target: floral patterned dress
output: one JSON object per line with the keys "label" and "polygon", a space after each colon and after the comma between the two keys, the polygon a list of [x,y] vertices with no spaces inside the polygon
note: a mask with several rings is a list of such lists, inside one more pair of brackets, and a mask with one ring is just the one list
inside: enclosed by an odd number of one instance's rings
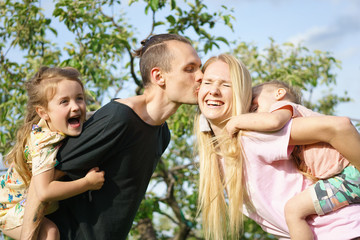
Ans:
{"label": "floral patterned dress", "polygon": [[[61,145],[61,141],[65,138],[64,134],[57,132],[52,132],[48,129],[45,121],[41,119],[38,124],[33,126],[32,131],[28,140],[27,145],[25,148],[25,157],[27,162],[32,170],[32,175],[34,176],[54,168],[56,164],[56,156],[58,149]],[[5,230],[11,229],[22,225],[24,212],[24,208],[28,186],[26,186],[12,163],[6,173],[0,177],[0,230],[4,229]]]}

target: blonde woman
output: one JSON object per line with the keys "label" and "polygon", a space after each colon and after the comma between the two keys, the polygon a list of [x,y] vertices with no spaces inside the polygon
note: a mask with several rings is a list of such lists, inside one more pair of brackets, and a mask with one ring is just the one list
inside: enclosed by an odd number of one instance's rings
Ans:
{"label": "blonde woman", "polygon": [[[329,143],[349,159],[353,159],[352,155],[360,155],[359,151],[350,145],[343,145],[344,137],[349,143],[351,138],[358,139],[359,135],[347,118],[326,116],[322,117],[306,117],[292,120],[283,128],[275,133],[240,132],[237,139],[229,137],[223,130],[228,119],[248,111],[251,103],[251,77],[243,64],[230,55],[223,54],[207,61],[204,65],[204,77],[199,90],[198,99],[199,105],[202,115],[198,116],[195,123],[195,130],[197,136],[200,162],[199,205],[202,214],[204,231],[206,239],[229,239],[228,231],[233,239],[237,239],[241,231],[243,212],[262,226],[264,230],[280,238],[286,239],[290,238],[284,215],[284,206],[289,199],[309,186],[311,182],[303,177],[289,158],[293,145],[307,144],[321,141]],[[353,239],[360,236],[360,220],[358,216],[360,212],[360,205],[352,205],[336,212],[322,217],[312,217],[308,221],[316,239]]]}

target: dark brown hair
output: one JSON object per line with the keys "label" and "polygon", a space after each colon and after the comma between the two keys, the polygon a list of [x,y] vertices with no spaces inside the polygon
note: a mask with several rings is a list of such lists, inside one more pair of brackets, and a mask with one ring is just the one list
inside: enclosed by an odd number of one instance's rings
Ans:
{"label": "dark brown hair", "polygon": [[166,42],[171,40],[183,42],[187,44],[191,45],[190,41],[186,38],[182,36],[175,34],[159,34],[157,35],[153,35],[142,41],[141,40],[142,47],[141,47],[133,52],[133,56],[140,58],[140,70],[144,87],[146,87],[150,82],[150,72],[152,68],[157,67],[161,68],[163,71],[168,72],[171,70],[171,62],[174,56],[173,56],[166,43]]}

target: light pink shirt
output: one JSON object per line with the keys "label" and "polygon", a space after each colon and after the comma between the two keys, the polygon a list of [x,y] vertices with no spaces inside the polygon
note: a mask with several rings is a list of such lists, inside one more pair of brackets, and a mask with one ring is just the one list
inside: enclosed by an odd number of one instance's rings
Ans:
{"label": "light pink shirt", "polygon": [[[285,221],[284,212],[284,207],[287,201],[295,195],[311,185],[310,181],[304,178],[302,174],[298,172],[289,157],[292,147],[288,145],[292,120],[281,130],[271,134],[248,132],[242,139],[247,159],[246,166],[246,176],[252,202],[256,210],[256,213],[248,213],[247,215],[261,225],[265,231],[284,239],[289,239],[289,232]],[[337,211],[323,216],[316,216],[308,221],[315,235],[315,239],[324,240],[340,240],[351,239],[360,236],[360,205],[354,204]]]}
{"label": "light pink shirt", "polygon": [[[301,152],[299,156],[301,160],[303,160],[308,168],[310,174],[320,179],[325,179],[331,177],[340,173],[350,163],[341,154],[330,145],[326,143],[318,143],[314,144],[301,146]],[[271,106],[270,112],[277,110],[285,106],[291,106],[293,110],[293,117],[320,116],[322,115],[315,112],[301,105],[292,103],[287,101],[279,101]]]}

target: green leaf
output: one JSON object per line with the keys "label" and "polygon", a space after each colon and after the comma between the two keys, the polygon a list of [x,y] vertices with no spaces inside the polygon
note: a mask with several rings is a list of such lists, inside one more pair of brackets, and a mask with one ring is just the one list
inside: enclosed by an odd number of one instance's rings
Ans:
{"label": "green leaf", "polygon": [[156,12],[158,10],[159,4],[159,0],[149,0],[150,2],[150,6],[152,10],[152,11]]}
{"label": "green leaf", "polygon": [[6,138],[5,133],[4,135],[1,131],[0,133],[1,137],[1,141],[4,146],[6,143]]}
{"label": "green leaf", "polygon": [[171,6],[171,10],[175,9],[176,7],[176,0],[171,0],[170,2]]}
{"label": "green leaf", "polygon": [[170,23],[171,25],[175,25],[176,21],[176,19],[171,15],[170,15],[166,18]]}
{"label": "green leaf", "polygon": [[160,21],[156,22],[155,22],[154,26],[157,27],[155,26],[165,25],[165,23]]}
{"label": "green leaf", "polygon": [[229,42],[227,41],[228,40],[223,37],[217,37],[216,39],[217,41],[221,41],[228,45],[229,45]]}

